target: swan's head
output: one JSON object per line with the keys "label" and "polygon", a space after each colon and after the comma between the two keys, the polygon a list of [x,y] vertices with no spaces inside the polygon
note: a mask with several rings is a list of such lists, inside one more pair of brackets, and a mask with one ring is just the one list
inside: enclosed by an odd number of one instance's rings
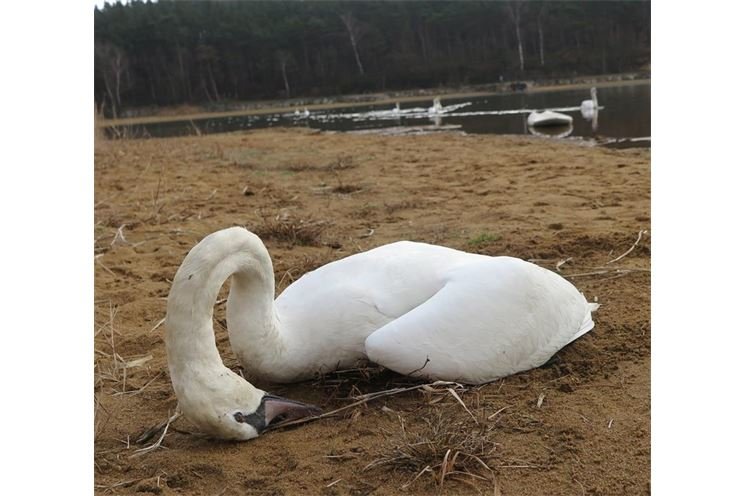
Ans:
{"label": "swan's head", "polygon": [[179,405],[184,415],[204,432],[216,438],[241,441],[256,438],[270,426],[280,421],[297,419],[320,414],[321,410],[314,406],[273,395],[256,388],[226,368],[225,374],[212,379],[210,386],[199,388],[188,387],[179,394]]}
{"label": "swan's head", "polygon": [[597,91],[595,87],[592,87],[590,91],[591,93],[591,97],[595,98],[597,95]]}

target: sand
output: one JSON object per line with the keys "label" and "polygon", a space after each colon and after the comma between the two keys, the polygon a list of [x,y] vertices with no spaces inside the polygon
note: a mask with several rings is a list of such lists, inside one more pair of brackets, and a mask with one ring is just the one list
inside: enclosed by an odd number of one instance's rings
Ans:
{"label": "sand", "polygon": [[[589,494],[647,494],[650,481],[650,239],[647,231],[634,247],[639,232],[650,230],[650,152],[643,149],[611,150],[540,138],[447,134],[416,136],[385,136],[323,133],[300,129],[275,129],[198,137],[97,142],[95,154],[95,486],[98,494],[363,494]],[[247,443],[218,442],[201,438],[183,418],[171,425],[159,448],[137,457],[135,439],[148,428],[167,419],[177,405],[169,380],[161,324],[171,279],[188,250],[206,234],[234,224],[263,233],[274,263],[278,292],[303,273],[329,261],[396,240],[418,240],[486,254],[519,256],[566,275],[589,299],[601,302],[594,331],[560,351],[548,365],[459,393],[495,449],[483,460],[492,470],[470,466],[473,475],[450,473],[440,488],[440,469],[422,472],[426,465],[365,467],[403,445],[402,422],[408,432],[426,432],[426,421],[439,414],[459,424],[476,423],[452,395],[414,392],[388,397],[348,411],[348,415],[273,432]],[[413,380],[373,368],[363,373],[348,373],[292,385],[256,384],[280,395],[317,404],[327,411],[348,404],[350,395],[414,384]],[[239,370],[224,328],[224,303],[216,305],[216,341],[227,366]],[[272,237],[282,226],[299,237],[293,240]]]}

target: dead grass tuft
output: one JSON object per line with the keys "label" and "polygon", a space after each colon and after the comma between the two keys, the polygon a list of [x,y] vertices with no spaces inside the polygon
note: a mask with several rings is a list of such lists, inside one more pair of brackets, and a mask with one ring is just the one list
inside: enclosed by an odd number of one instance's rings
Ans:
{"label": "dead grass tuft", "polygon": [[329,165],[327,168],[337,170],[342,170],[354,168],[358,166],[354,161],[352,156],[345,155],[341,155],[337,157],[336,162]]}
{"label": "dead grass tuft", "polygon": [[399,201],[388,203],[384,203],[384,209],[387,214],[392,214],[398,211],[402,210],[406,210],[420,208],[424,207],[426,203],[421,200],[417,199],[407,200]]}
{"label": "dead grass tuft", "polygon": [[252,231],[264,241],[270,240],[280,242],[292,246],[320,246],[322,235],[328,225],[327,221],[297,220],[279,216],[272,218],[264,218],[262,223]]}
{"label": "dead grass tuft", "polygon": [[474,422],[472,417],[462,415],[462,412],[450,410],[436,409],[423,417],[423,422],[410,427],[400,416],[400,431],[389,436],[386,444],[379,452],[379,458],[370,463],[364,470],[380,466],[386,466],[418,474],[406,485],[406,487],[427,472],[431,475],[435,484],[441,487],[447,477],[460,475],[485,480],[493,480],[494,476],[487,462],[491,458],[495,456],[499,444],[491,440],[493,426],[484,421]]}

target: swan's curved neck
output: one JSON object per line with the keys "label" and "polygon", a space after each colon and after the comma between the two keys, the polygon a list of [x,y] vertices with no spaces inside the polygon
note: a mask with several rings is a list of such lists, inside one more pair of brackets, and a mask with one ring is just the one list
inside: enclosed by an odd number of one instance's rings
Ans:
{"label": "swan's curved neck", "polygon": [[212,322],[214,305],[221,286],[232,275],[231,299],[234,294],[242,299],[242,304],[249,306],[243,310],[254,316],[255,321],[270,324],[275,322],[273,301],[274,291],[273,271],[269,255],[260,239],[242,228],[230,228],[206,237],[190,251],[175,276],[168,299],[166,323],[166,346],[171,374],[175,384],[179,375],[190,374],[211,373],[225,369],[216,346]]}
{"label": "swan's curved neck", "polygon": [[260,266],[260,270],[234,272],[227,304],[226,313],[231,345],[249,374],[267,374],[263,367],[271,367],[283,354],[285,349],[283,336],[280,331],[279,319],[274,302],[275,285],[272,265],[267,254],[266,262]]}

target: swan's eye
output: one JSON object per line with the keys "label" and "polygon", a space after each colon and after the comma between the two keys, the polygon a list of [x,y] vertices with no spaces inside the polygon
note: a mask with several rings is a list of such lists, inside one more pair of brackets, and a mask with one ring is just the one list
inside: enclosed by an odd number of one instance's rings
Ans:
{"label": "swan's eye", "polygon": [[244,415],[240,412],[237,412],[233,414],[234,418],[237,422],[242,423],[246,421],[246,419]]}

